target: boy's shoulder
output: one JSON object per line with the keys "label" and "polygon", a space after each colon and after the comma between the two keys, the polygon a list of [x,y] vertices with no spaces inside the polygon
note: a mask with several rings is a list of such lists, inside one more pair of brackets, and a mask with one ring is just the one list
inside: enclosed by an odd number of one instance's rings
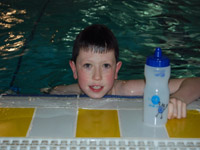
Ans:
{"label": "boy's shoulder", "polygon": [[[117,80],[115,81],[113,93],[117,95],[128,95],[132,96],[139,95],[143,95],[144,93],[145,84],[145,80],[143,79],[138,79],[136,80]],[[169,86],[171,93],[176,91],[184,80],[186,79],[184,78],[180,78],[182,79],[170,79],[169,84]]]}
{"label": "boy's shoulder", "polygon": [[70,85],[60,85],[53,88],[50,92],[50,94],[64,95],[71,94],[81,94],[81,91],[78,85],[79,84],[72,84]]}
{"label": "boy's shoulder", "polygon": [[138,79],[140,80],[116,80],[114,84],[114,94],[119,95],[142,95],[144,90],[145,82],[143,79]]}

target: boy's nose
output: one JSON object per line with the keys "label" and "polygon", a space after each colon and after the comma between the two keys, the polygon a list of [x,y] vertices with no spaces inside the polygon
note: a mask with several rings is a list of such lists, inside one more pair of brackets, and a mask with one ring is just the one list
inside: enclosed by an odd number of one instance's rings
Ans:
{"label": "boy's nose", "polygon": [[98,68],[97,67],[94,71],[93,75],[93,79],[96,80],[101,80],[102,79],[101,70]]}

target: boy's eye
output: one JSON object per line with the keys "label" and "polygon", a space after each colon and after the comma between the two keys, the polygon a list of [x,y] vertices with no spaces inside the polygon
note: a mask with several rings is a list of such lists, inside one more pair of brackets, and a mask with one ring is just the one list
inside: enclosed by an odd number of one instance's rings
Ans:
{"label": "boy's eye", "polygon": [[111,65],[109,64],[105,64],[103,65],[105,69],[106,67],[107,69],[111,67]]}
{"label": "boy's eye", "polygon": [[84,64],[83,67],[86,68],[91,68],[91,64]]}

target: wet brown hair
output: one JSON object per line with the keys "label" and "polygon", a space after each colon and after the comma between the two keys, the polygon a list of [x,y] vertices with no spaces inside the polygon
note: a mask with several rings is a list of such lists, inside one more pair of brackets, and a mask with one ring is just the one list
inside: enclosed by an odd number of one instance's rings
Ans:
{"label": "wet brown hair", "polygon": [[105,53],[110,51],[114,51],[115,53],[116,62],[118,61],[119,53],[118,43],[117,40],[111,30],[109,29],[104,25],[97,24],[93,24],[93,25],[87,27],[78,34],[74,43],[72,57],[72,59],[70,59],[76,63],[76,60],[79,54],[80,49],[82,49],[86,51],[88,51],[90,50],[96,53]]}

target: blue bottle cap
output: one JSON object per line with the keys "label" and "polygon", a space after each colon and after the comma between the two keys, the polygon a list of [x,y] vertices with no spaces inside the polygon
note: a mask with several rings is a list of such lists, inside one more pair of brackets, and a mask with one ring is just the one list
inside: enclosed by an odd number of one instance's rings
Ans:
{"label": "blue bottle cap", "polygon": [[170,65],[170,60],[166,57],[162,55],[162,51],[161,48],[156,48],[156,49],[153,56],[149,56],[146,61],[146,65],[148,65],[154,67],[166,67]]}

